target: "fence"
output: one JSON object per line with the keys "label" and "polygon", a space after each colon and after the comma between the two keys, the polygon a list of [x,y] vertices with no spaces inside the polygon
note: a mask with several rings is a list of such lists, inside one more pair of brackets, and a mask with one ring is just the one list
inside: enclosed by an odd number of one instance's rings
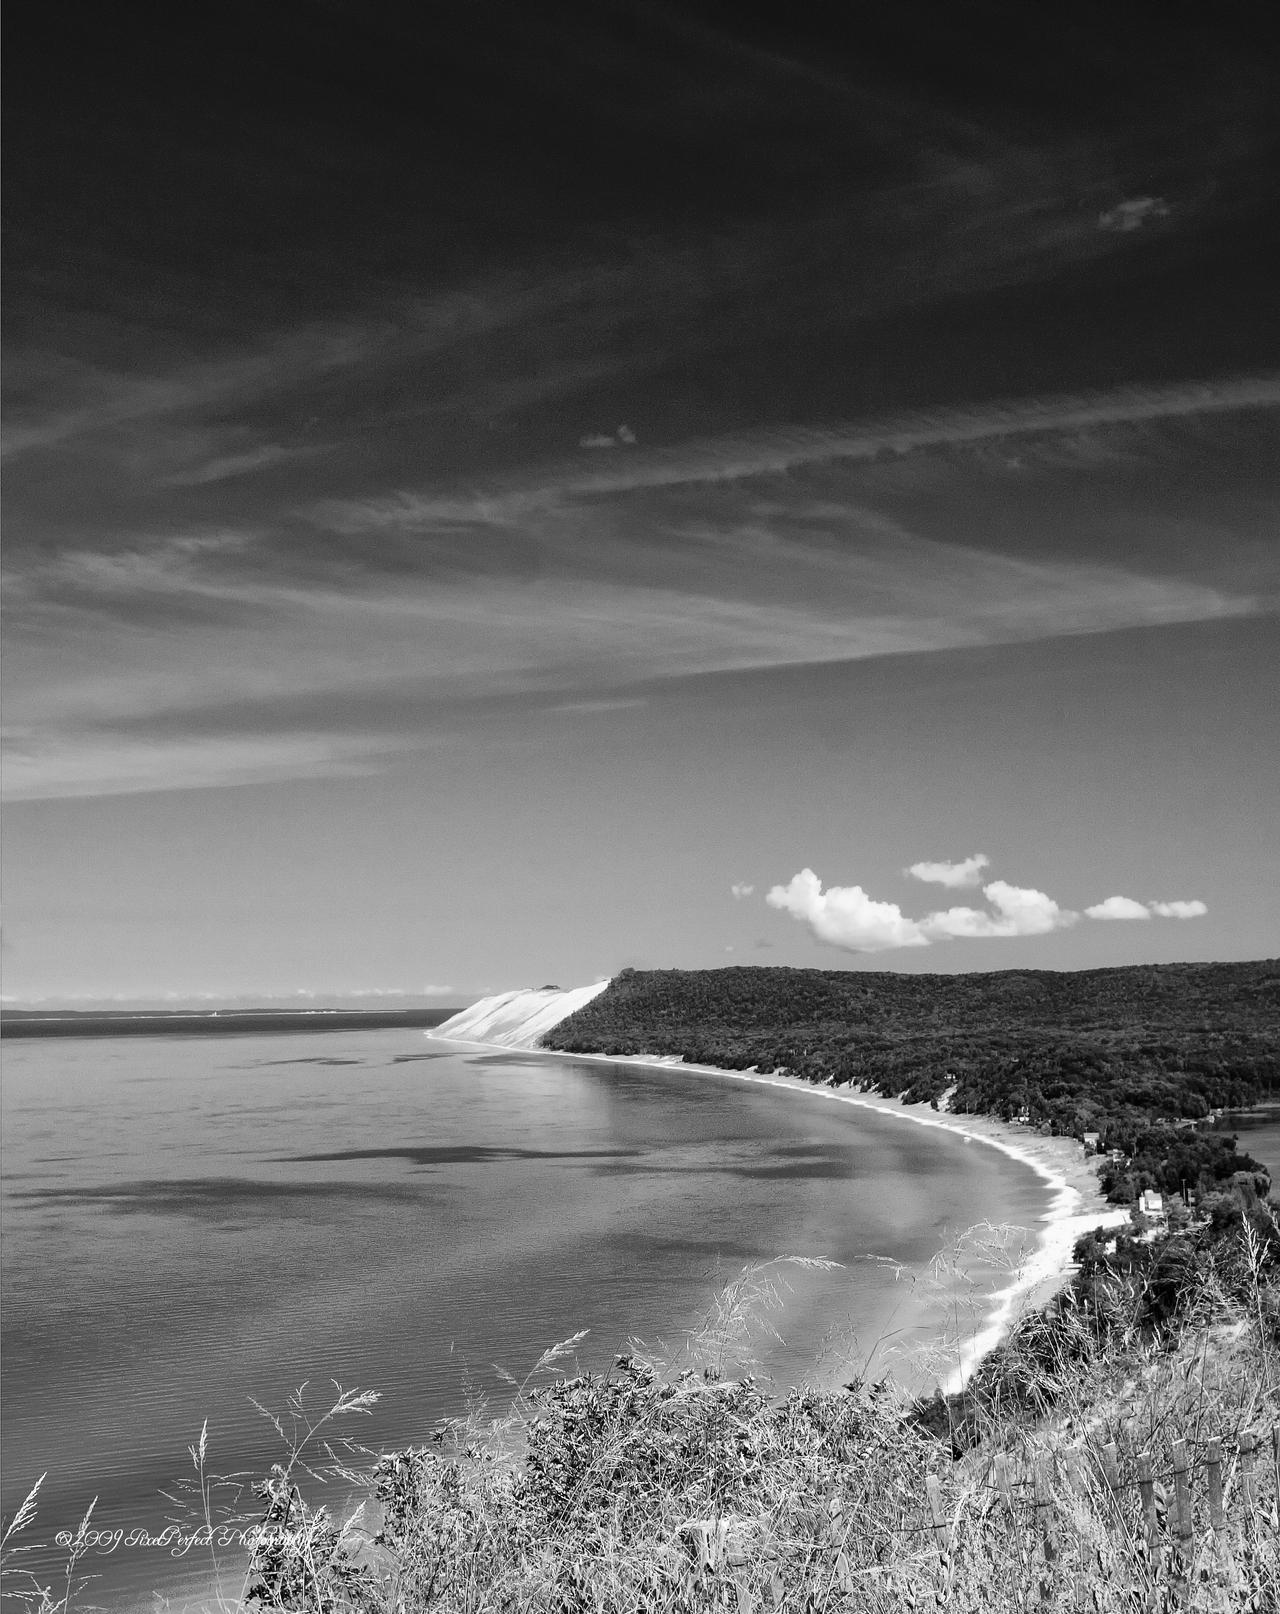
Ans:
{"label": "fence", "polygon": [[1122,1430],[1119,1441],[995,1456],[978,1466],[964,1457],[943,1475],[929,1474],[915,1515],[904,1511],[887,1553],[870,1562],[854,1546],[863,1523],[839,1498],[814,1503],[815,1515],[806,1531],[808,1564],[803,1591],[785,1583],[778,1550],[731,1545],[728,1519],[689,1521],[683,1529],[694,1579],[726,1573],[737,1587],[721,1582],[725,1607],[746,1614],[772,1609],[785,1614],[860,1614],[868,1610],[918,1611],[930,1607],[967,1614],[1023,1609],[1041,1614],[1280,1614],[1280,1430],[1277,1426],[1263,1440],[1249,1428],[1225,1438],[1166,1438],[1164,1463]]}
{"label": "fence", "polygon": [[949,1516],[942,1480],[927,1476],[922,1523],[910,1533],[930,1535],[938,1555],[937,1603],[945,1607],[963,1582],[962,1559],[995,1544],[982,1538],[993,1530],[1014,1536],[1030,1600],[1078,1610],[1199,1608],[1233,1614],[1246,1609],[1280,1612],[1280,1428],[1264,1439],[1246,1428],[1233,1438],[1171,1439],[1168,1466],[1158,1467],[1151,1451],[1130,1440],[1066,1451],[994,1457],[976,1480],[953,1488],[961,1493]]}

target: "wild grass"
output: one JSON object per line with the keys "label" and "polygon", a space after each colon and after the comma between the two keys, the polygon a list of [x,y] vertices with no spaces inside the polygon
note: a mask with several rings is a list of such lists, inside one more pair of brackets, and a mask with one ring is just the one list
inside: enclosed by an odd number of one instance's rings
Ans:
{"label": "wild grass", "polygon": [[[798,1389],[778,1398],[756,1369],[788,1268],[747,1271],[718,1295],[699,1328],[670,1352],[634,1345],[603,1374],[579,1370],[580,1334],[549,1348],[518,1383],[501,1417],[476,1404],[468,1417],[442,1424],[427,1446],[380,1457],[334,1439],[336,1423],[370,1409],[369,1393],[342,1392],[323,1416],[310,1417],[300,1393],[275,1425],[288,1453],[260,1490],[261,1517],[248,1571],[228,1608],[298,1614],[570,1614],[701,1614],[708,1610],[891,1611],[941,1608],[1009,1614],[1033,1609],[1155,1614],[1186,1608],[1259,1614],[1280,1607],[1280,1520],[1269,1440],[1249,1472],[1246,1435],[1267,1435],[1280,1419],[1280,1275],[1276,1243],[1248,1223],[1184,1272],[1177,1318],[1158,1329],[1148,1325],[1150,1274],[1070,1291],[1048,1312],[1026,1314],[961,1395],[921,1404],[864,1374],[839,1391]],[[1179,1538],[1175,1462],[1186,1452],[1191,1535]],[[33,1614],[70,1614],[72,1577],[31,1606]],[[204,1439],[192,1451],[195,1493],[213,1516]],[[1221,1447],[1221,1509],[1209,1493],[1207,1464]],[[38,1486],[5,1541],[31,1523]],[[334,1508],[323,1493],[363,1499]]]}

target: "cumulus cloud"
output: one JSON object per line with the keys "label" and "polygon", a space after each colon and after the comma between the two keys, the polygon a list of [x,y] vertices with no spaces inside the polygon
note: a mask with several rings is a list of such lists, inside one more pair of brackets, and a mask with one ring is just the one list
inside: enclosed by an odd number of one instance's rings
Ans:
{"label": "cumulus cloud", "polygon": [[998,879],[983,886],[983,893],[991,907],[991,912],[969,908],[955,908],[930,915],[920,922],[921,928],[930,938],[998,938],[1046,934],[1073,925],[1080,915],[1063,908],[1045,893],[1033,888],[1020,888]]}
{"label": "cumulus cloud", "polygon": [[755,889],[754,885],[740,882],[735,882],[731,887],[731,892],[734,898],[741,900],[753,894]]}
{"label": "cumulus cloud", "polygon": [[1121,895],[1113,895],[1103,901],[1088,907],[1084,911],[1089,918],[1107,921],[1138,920],[1148,920],[1151,916],[1151,912],[1145,904]]}
{"label": "cumulus cloud", "polygon": [[788,885],[776,885],[766,894],[766,902],[805,923],[819,940],[850,950],[873,952],[908,946],[927,946],[929,940],[917,922],[904,916],[897,904],[875,901],[859,886],[829,888],[824,894],[819,876],[807,867],[792,877]]}
{"label": "cumulus cloud", "polygon": [[1046,934],[1073,925],[1080,915],[1064,909],[1048,895],[1032,888],[1018,888],[1004,881],[992,881],[982,889],[990,908],[956,907],[915,919],[905,915],[897,904],[872,899],[861,886],[828,888],[824,893],[819,877],[807,867],[785,884],[772,887],[765,901],[807,925],[817,939],[849,951],[874,952],[929,945],[939,940],[1008,938]]}
{"label": "cumulus cloud", "polygon": [[1152,915],[1168,918],[1188,919],[1202,916],[1207,913],[1207,905],[1201,900],[1182,900],[1141,902],[1117,894],[1085,909],[1087,917],[1100,920],[1149,920]]}
{"label": "cumulus cloud", "polygon": [[907,875],[925,882],[937,883],[952,888],[964,887],[978,884],[981,871],[989,865],[990,860],[985,854],[977,853],[959,862],[940,861],[936,862],[923,861],[915,863],[904,871]]}

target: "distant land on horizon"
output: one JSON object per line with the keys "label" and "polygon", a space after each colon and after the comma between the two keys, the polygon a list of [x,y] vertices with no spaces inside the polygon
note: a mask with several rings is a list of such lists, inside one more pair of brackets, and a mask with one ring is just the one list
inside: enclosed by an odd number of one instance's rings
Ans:
{"label": "distant land on horizon", "polygon": [[457,1011],[454,1006],[399,1010],[357,1010],[317,1007],[304,1010],[266,1007],[253,1009],[90,1010],[6,1009],[0,1013],[0,1029],[5,1037],[39,1037],[201,1034],[243,1034],[267,1032],[396,1029],[427,1029],[437,1026]]}

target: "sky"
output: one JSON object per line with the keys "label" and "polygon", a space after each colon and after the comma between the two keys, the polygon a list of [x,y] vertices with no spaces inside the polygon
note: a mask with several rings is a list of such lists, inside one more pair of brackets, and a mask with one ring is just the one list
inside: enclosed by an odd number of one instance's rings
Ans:
{"label": "sky", "polygon": [[1280,323],[1276,300],[1280,78],[1258,7],[1232,4],[784,6],[295,0],[201,8],[47,0],[10,8],[5,260],[4,992],[8,1002],[463,1001],[489,989],[595,980],[620,968],[760,964],[946,972],[1274,956],[1279,951]]}

